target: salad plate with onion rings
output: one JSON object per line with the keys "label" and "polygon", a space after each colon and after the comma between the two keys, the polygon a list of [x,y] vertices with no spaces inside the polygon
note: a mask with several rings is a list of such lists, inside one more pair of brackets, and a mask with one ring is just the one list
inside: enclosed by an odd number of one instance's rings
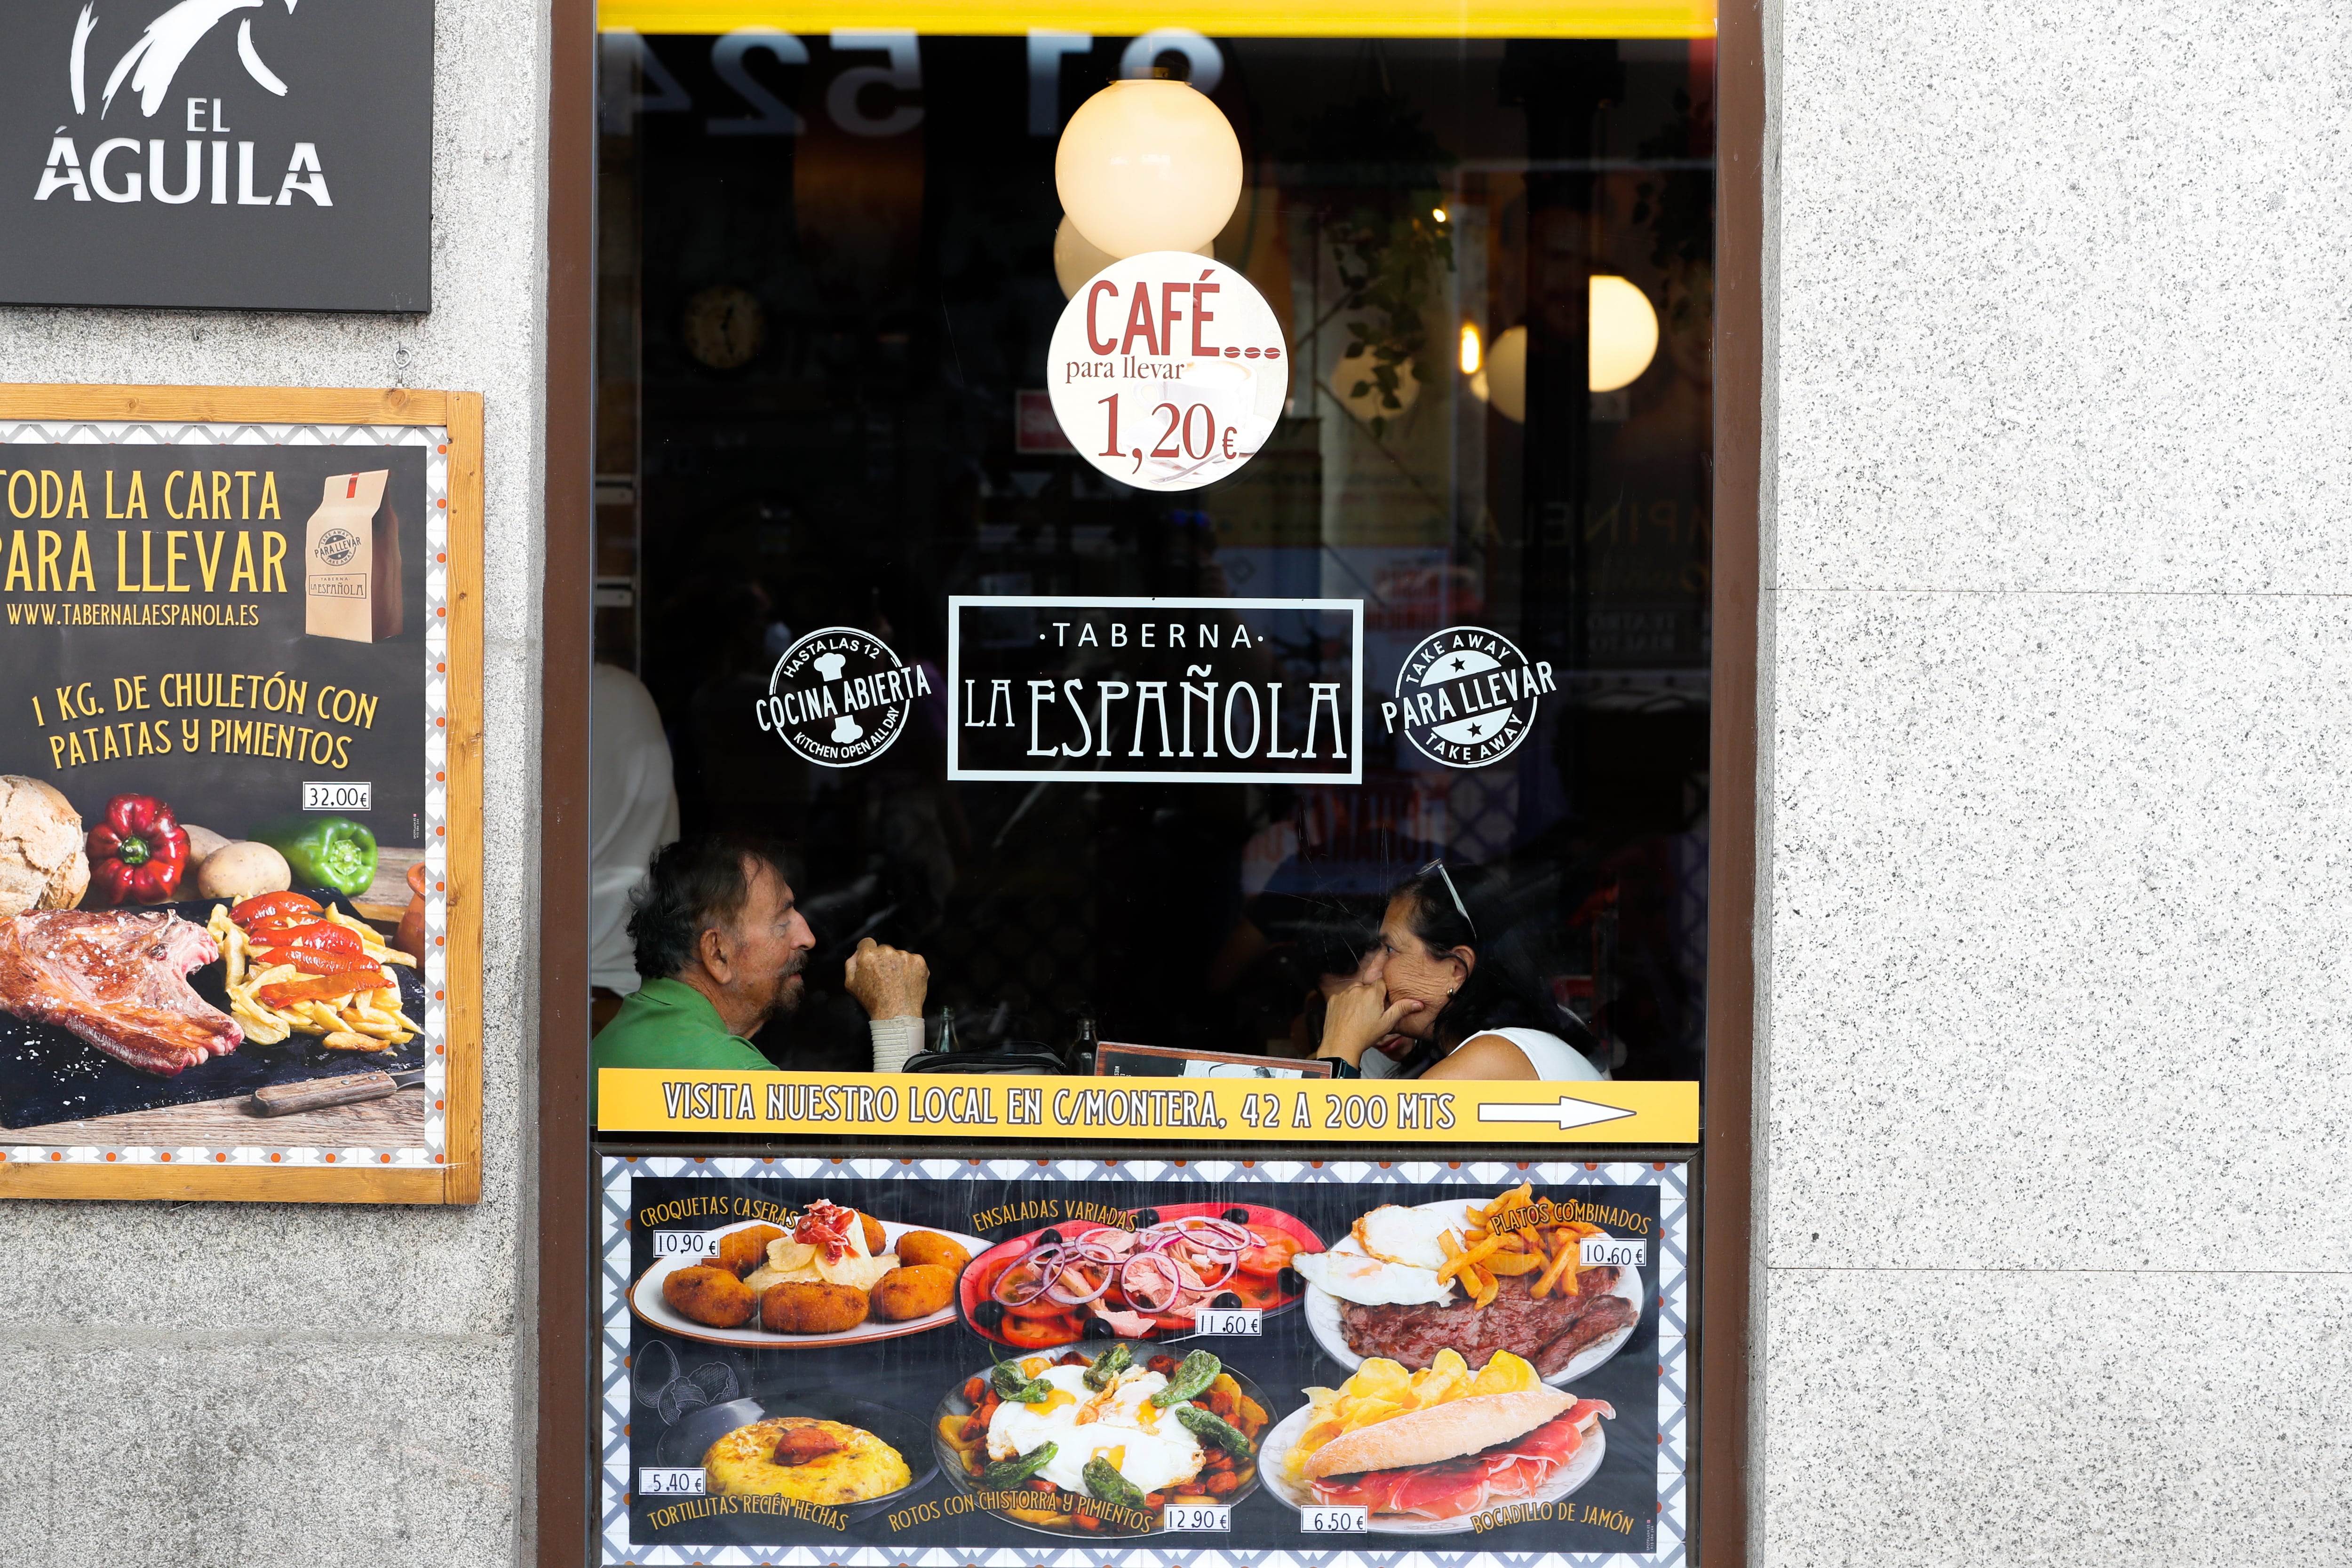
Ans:
{"label": "salad plate with onion rings", "polygon": [[1305,1296],[1306,1281],[1291,1265],[1298,1255],[1323,1251],[1321,1239],[1296,1216],[1260,1206],[1207,1202],[1135,1210],[1128,1226],[1070,1219],[1001,1243],[976,1257],[959,1281],[958,1301],[966,1323],[984,1337],[1019,1348],[1039,1350],[1090,1340],[1167,1338],[1192,1332],[1197,1314],[1204,1309],[1253,1309],[1270,1313],[1295,1307]]}

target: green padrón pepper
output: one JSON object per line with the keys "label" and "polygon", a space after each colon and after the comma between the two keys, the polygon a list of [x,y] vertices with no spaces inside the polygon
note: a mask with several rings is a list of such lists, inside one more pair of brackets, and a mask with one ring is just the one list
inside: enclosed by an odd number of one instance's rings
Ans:
{"label": "green padr\u00f3n pepper", "polygon": [[1192,1400],[1207,1390],[1223,1370],[1220,1359],[1205,1350],[1194,1350],[1187,1355],[1165,1385],[1150,1396],[1150,1403],[1163,1408]]}
{"label": "green padr\u00f3n pepper", "polygon": [[277,818],[254,829],[249,837],[277,849],[289,862],[296,887],[326,887],[348,896],[362,893],[373,880],[377,863],[377,841],[369,829],[345,817],[302,814]]}
{"label": "green padr\u00f3n pepper", "polygon": [[1020,1485],[1053,1460],[1058,1451],[1058,1444],[1049,1441],[1028,1452],[989,1465],[982,1473],[982,1479],[991,1489],[1003,1489]]}

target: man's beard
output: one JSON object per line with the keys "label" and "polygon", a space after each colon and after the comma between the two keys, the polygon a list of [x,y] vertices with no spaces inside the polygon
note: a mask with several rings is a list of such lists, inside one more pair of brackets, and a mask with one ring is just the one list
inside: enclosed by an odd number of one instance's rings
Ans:
{"label": "man's beard", "polygon": [[806,953],[800,953],[789,959],[781,973],[763,1015],[763,1020],[787,1016],[796,1011],[804,998],[805,982],[802,975],[806,960]]}

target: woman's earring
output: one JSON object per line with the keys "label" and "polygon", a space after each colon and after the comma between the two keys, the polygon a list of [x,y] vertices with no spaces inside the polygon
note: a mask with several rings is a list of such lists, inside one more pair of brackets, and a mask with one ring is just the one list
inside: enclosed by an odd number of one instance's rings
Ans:
{"label": "woman's earring", "polygon": [[1459,986],[1449,987],[1447,996],[1450,998],[1454,996],[1458,992]]}

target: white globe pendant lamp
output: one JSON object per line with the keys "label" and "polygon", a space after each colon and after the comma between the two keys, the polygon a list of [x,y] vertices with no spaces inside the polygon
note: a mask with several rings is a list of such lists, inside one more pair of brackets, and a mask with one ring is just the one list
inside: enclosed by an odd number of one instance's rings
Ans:
{"label": "white globe pendant lamp", "polygon": [[[1066,214],[1056,229],[1053,248],[1053,258],[1056,279],[1066,298],[1075,296],[1085,284],[1118,259],[1092,244]],[[1194,248],[1195,255],[1213,256],[1213,245],[1205,243]]]}
{"label": "white globe pendant lamp", "polygon": [[[1201,251],[1225,225],[1240,201],[1244,165],[1237,138],[1222,111],[1206,97],[1181,80],[1139,79],[1117,81],[1086,100],[1065,128],[1056,152],[1055,183],[1069,223],[1095,248],[1114,260],[1150,251]],[[1061,246],[1057,236],[1057,277]]]}
{"label": "white globe pendant lamp", "polygon": [[[1641,288],[1621,276],[1593,275],[1590,280],[1589,303],[1588,391],[1598,394],[1618,391],[1636,381],[1654,359],[1660,330],[1655,310]],[[1495,411],[1515,423],[1524,423],[1527,413],[1526,384],[1528,334],[1525,326],[1514,326],[1496,336],[1486,351],[1483,366],[1473,366],[1466,328],[1464,368],[1470,373],[1472,392],[1490,402]]]}

